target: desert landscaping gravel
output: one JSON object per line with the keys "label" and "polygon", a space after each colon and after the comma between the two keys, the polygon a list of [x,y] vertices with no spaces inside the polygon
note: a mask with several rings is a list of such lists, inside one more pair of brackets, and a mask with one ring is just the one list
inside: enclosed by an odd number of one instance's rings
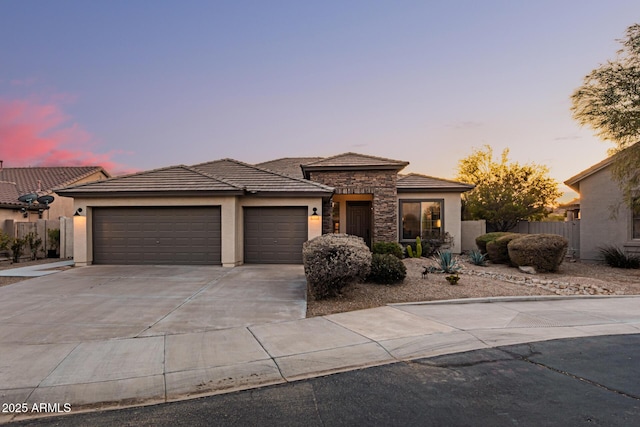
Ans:
{"label": "desert landscaping gravel", "polygon": [[640,294],[640,270],[615,269],[602,264],[565,261],[556,273],[527,274],[507,265],[489,264],[485,267],[476,266],[466,262],[463,255],[459,259],[463,267],[458,285],[450,285],[445,279],[445,274],[432,273],[422,277],[423,266],[435,265],[432,260],[425,258],[416,259],[410,258],[403,260],[407,268],[407,276],[402,284],[390,285],[382,285],[370,283],[353,284],[345,289],[342,294],[334,298],[318,301],[308,298],[307,317],[317,316],[376,307],[395,303],[503,296],[560,295],[627,295]]}

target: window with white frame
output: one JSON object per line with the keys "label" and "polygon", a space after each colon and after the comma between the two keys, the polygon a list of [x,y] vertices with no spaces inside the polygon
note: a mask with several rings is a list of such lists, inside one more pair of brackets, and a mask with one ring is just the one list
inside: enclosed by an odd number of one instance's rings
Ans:
{"label": "window with white frame", "polygon": [[443,200],[400,200],[400,218],[401,240],[406,241],[415,240],[416,236],[424,240],[439,239],[443,236]]}

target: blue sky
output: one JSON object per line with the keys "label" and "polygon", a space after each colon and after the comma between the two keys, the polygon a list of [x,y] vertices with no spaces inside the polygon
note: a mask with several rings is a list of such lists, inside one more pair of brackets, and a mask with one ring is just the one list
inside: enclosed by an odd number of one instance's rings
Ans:
{"label": "blue sky", "polygon": [[325,156],[352,151],[410,161],[409,171],[447,178],[455,177],[457,161],[487,143],[498,153],[508,146],[513,161],[547,164],[556,180],[563,181],[604,158],[611,144],[597,140],[590,129],[580,129],[569,113],[570,95],[589,71],[614,56],[626,28],[640,19],[640,5],[637,1],[346,1],[58,1],[4,0],[0,7],[0,155],[6,166],[102,163],[113,173],[200,162],[228,157],[252,163],[287,156]]}

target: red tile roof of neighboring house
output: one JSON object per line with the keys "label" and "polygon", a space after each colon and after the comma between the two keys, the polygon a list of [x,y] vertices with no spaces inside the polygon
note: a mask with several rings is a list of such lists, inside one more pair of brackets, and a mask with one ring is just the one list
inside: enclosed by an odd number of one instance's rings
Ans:
{"label": "red tile roof of neighboring house", "polygon": [[27,206],[27,204],[18,201],[18,197],[22,195],[33,193],[40,195],[50,194],[59,188],[71,185],[98,172],[102,172],[107,178],[109,175],[102,167],[96,166],[82,166],[78,167],[32,167],[10,168],[4,167],[0,168],[0,200],[0,204],[7,206]]}
{"label": "red tile roof of neighboring house", "polygon": [[9,205],[22,206],[22,203],[17,200],[20,195],[14,182],[0,182],[0,205]]}
{"label": "red tile roof of neighboring house", "polygon": [[427,191],[436,191],[440,192],[444,191],[463,192],[471,190],[475,187],[473,184],[462,183],[457,181],[443,179],[415,173],[411,173],[406,175],[399,175],[397,182],[397,186],[398,192],[403,192],[418,191],[422,192]]}

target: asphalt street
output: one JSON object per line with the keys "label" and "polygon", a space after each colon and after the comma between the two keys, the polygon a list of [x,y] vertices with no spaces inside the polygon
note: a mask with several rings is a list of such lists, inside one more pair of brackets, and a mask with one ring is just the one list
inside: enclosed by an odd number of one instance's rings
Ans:
{"label": "asphalt street", "polygon": [[636,426],[640,424],[640,334],[565,339],[501,347],[386,365],[285,384],[185,401],[137,408],[77,414],[12,423],[17,426],[265,426],[579,426]]}

